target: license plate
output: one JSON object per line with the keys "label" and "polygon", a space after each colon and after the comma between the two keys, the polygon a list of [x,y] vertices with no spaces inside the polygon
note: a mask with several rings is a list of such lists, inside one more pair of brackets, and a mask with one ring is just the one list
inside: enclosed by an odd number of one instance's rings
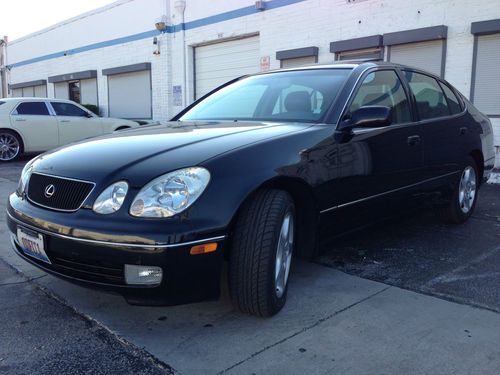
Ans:
{"label": "license plate", "polygon": [[24,253],[29,256],[50,264],[51,263],[45,251],[44,246],[44,239],[43,235],[21,227],[17,227],[17,234],[18,242]]}

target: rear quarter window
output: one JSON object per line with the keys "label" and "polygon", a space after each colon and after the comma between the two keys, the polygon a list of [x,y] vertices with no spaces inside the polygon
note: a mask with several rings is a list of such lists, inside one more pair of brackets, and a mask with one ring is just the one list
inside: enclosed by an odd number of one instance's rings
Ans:
{"label": "rear quarter window", "polygon": [[440,84],[443,90],[448,101],[448,104],[451,114],[456,114],[461,113],[463,109],[460,101],[452,90],[447,85],[442,82],[440,82]]}

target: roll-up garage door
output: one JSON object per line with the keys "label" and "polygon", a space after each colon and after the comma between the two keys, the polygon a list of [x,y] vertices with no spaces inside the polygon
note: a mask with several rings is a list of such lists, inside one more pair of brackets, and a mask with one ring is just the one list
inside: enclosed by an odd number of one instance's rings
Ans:
{"label": "roll-up garage door", "polygon": [[390,61],[415,67],[428,71],[437,75],[441,75],[441,70],[443,59],[443,40],[434,40],[432,41],[396,45],[390,46]]}
{"label": "roll-up garage door", "polygon": [[64,82],[60,82],[54,83],[54,92],[55,98],[62,99],[69,99],[69,92],[68,83],[69,82],[65,81]]}
{"label": "roll-up garage door", "polygon": [[21,88],[12,89],[12,97],[47,97],[46,85],[38,85],[36,86],[29,86]]}
{"label": "roll-up garage door", "polygon": [[195,97],[199,98],[220,85],[230,80],[243,75],[258,72],[260,67],[259,36],[245,38],[196,47],[194,51],[195,67]]}
{"label": "roll-up garage door", "polygon": [[316,63],[316,56],[305,56],[307,57],[302,57],[289,59],[285,59],[281,60],[281,67],[284,68],[290,68],[304,66],[314,64]]}
{"label": "roll-up garage door", "polygon": [[152,100],[151,79],[150,70],[145,70],[128,73],[108,75],[108,82],[109,108],[109,116],[113,117],[135,119],[150,119],[152,116]]}
{"label": "roll-up garage door", "polygon": [[473,101],[476,106],[487,115],[500,115],[500,75],[498,71],[500,64],[500,33],[498,34],[479,36],[477,43],[477,49],[476,64],[474,88]]}

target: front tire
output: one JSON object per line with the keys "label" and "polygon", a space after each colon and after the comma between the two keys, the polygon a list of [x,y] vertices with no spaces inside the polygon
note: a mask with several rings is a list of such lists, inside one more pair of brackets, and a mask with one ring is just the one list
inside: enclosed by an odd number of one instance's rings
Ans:
{"label": "front tire", "polygon": [[5,130],[0,130],[0,162],[4,162],[13,161],[17,159],[21,155],[23,151],[23,146],[21,138],[13,131]]}
{"label": "front tire", "polygon": [[229,289],[232,301],[236,308],[243,312],[262,317],[268,317],[274,315],[282,309],[286,301],[289,275],[295,239],[295,207],[291,197],[286,191],[271,189],[265,189],[257,192],[253,199],[244,206],[237,219],[233,236],[229,263]]}
{"label": "front tire", "polygon": [[466,221],[473,214],[477,199],[479,182],[478,179],[478,171],[476,163],[473,158],[469,157],[462,171],[459,181],[457,182],[452,195],[451,200],[442,210],[441,215],[445,222],[453,224],[460,224]]}

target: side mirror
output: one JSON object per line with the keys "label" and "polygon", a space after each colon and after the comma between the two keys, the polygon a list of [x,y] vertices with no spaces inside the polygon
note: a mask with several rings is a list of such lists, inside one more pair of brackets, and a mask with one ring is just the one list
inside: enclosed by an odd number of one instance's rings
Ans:
{"label": "side mirror", "polygon": [[87,112],[85,115],[85,117],[89,118],[93,118],[94,116],[90,113]]}
{"label": "side mirror", "polygon": [[350,128],[348,129],[357,128],[371,128],[384,127],[390,125],[392,122],[392,108],[384,106],[374,106],[365,106],[361,107],[352,113],[350,119],[344,122],[343,129]]}

